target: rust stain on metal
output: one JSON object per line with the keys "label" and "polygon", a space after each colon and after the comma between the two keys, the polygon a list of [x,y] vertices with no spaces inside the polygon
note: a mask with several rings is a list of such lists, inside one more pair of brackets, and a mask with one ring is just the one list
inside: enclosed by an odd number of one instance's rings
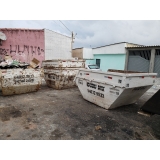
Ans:
{"label": "rust stain on metal", "polygon": [[44,69],[44,78],[46,82],[46,84],[50,87],[51,87],[55,89],[65,89],[69,88],[76,87],[76,85],[74,81],[73,81],[79,69],[80,68],[84,68],[85,62],[84,60],[64,60],[60,59],[62,60],[51,60],[43,61],[43,63],[42,65]]}

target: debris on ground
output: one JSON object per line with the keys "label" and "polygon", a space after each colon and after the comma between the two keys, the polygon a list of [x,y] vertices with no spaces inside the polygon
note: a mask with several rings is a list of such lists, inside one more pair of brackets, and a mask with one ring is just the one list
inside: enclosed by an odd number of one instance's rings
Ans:
{"label": "debris on ground", "polygon": [[99,125],[97,126],[95,126],[95,130],[101,130],[103,128]]}
{"label": "debris on ground", "polygon": [[38,65],[40,61],[39,62],[36,58],[32,58],[34,59],[30,62],[30,66],[28,67],[33,68],[34,68],[34,69],[39,67],[39,65]]}
{"label": "debris on ground", "polygon": [[138,114],[146,116],[151,117],[152,114],[148,113],[149,112],[145,112],[141,110],[137,112]]}

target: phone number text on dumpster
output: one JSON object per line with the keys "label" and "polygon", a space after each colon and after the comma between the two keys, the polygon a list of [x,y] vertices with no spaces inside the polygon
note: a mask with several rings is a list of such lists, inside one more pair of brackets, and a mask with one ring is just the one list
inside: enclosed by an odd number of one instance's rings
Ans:
{"label": "phone number text on dumpster", "polygon": [[89,89],[87,89],[88,93],[90,93],[94,95],[98,96],[102,98],[104,98],[104,94],[103,94],[99,92],[94,91]]}

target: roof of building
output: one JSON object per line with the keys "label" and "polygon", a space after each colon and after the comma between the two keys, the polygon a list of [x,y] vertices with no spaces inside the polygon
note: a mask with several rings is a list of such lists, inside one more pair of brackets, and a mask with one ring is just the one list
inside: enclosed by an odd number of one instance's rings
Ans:
{"label": "roof of building", "polygon": [[72,50],[79,49],[83,49],[85,47],[80,47],[82,48],[75,48]]}
{"label": "roof of building", "polygon": [[[114,45],[125,43],[133,44],[138,46],[140,44],[136,44],[128,42],[120,42],[118,43],[117,43],[106,45],[93,48],[94,49],[104,47]],[[142,44],[141,46],[143,46]]]}
{"label": "roof of building", "polygon": [[160,47],[160,45],[151,45],[145,46],[139,45],[141,46],[136,46],[126,47],[127,49],[131,49],[134,48],[132,49],[136,48],[134,49],[139,48],[149,48]]}

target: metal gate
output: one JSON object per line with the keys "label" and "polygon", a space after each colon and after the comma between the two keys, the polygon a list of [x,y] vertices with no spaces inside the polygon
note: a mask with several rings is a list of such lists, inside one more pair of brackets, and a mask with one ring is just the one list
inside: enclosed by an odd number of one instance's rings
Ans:
{"label": "metal gate", "polygon": [[156,50],[155,58],[154,67],[154,73],[157,73],[157,77],[160,77],[160,50]]}
{"label": "metal gate", "polygon": [[150,60],[151,55],[151,51],[147,50],[143,51],[144,50],[140,51],[129,51],[128,66],[128,71],[132,71],[145,72],[149,72]]}

